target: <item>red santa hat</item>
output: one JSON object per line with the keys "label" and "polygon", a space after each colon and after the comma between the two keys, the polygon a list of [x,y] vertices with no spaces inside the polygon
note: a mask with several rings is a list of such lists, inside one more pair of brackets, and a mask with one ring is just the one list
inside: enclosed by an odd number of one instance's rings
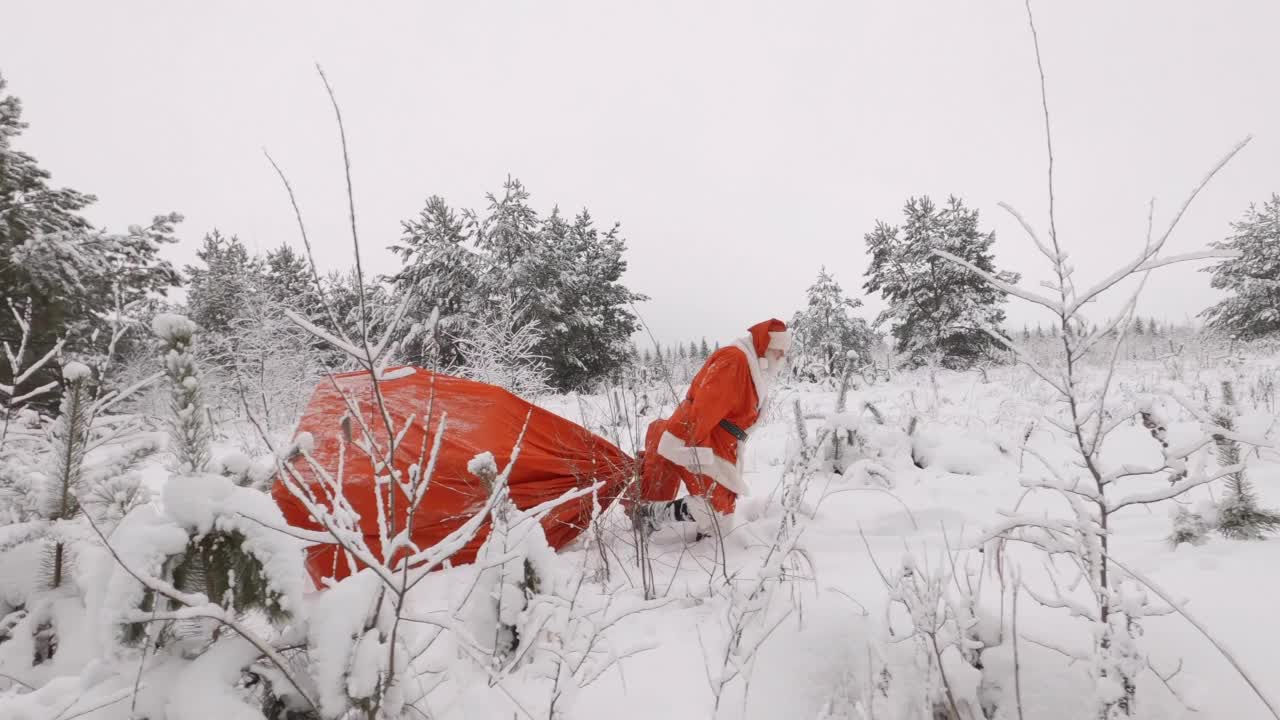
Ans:
{"label": "red santa hat", "polygon": [[751,326],[749,330],[757,356],[764,357],[769,349],[778,349],[784,352],[789,352],[792,340],[792,335],[783,321],[776,319],[770,319]]}

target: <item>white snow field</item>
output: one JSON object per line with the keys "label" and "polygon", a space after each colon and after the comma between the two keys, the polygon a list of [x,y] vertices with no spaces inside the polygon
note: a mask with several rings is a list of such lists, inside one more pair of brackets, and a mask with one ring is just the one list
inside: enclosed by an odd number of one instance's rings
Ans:
{"label": "white snow field", "polygon": [[[950,717],[1063,719],[1096,718],[1100,695],[1113,689],[1091,679],[1093,626],[1070,608],[1087,609],[1089,595],[1069,560],[1024,544],[981,541],[1011,511],[1069,520],[1071,510],[1058,492],[1028,491],[1023,482],[1078,475],[1069,439],[1049,421],[1061,413],[1050,388],[1021,365],[964,372],[915,370],[867,388],[858,380],[839,415],[834,386],[782,385],[748,442],[745,467],[752,494],[742,499],[721,544],[713,537],[696,540],[692,526],[664,526],[649,539],[650,582],[643,581],[630,524],[620,508],[611,508],[584,537],[556,557],[527,544],[540,569],[542,592],[562,598],[508,620],[543,639],[501,673],[456,640],[457,627],[469,628],[472,649],[490,641],[498,614],[476,599],[477,565],[432,573],[411,595],[409,702],[403,718],[781,718],[883,720]],[[1174,509],[1223,497],[1224,479],[1177,499],[1127,507],[1111,519],[1111,556],[1152,583],[1210,632],[1213,643],[1179,613],[1144,618],[1128,659],[1137,666],[1136,718],[1264,718],[1273,716],[1232,663],[1238,663],[1267,697],[1280,696],[1280,627],[1275,624],[1275,569],[1280,561],[1280,539],[1229,540],[1211,532],[1202,545],[1169,543]],[[245,648],[223,640],[184,671],[149,670],[133,703],[137,653],[95,659],[86,655],[90,643],[66,637],[67,653],[31,693],[14,684],[0,691],[0,718],[124,720],[136,704],[152,718],[262,717],[230,696]],[[1173,352],[1147,350],[1121,358],[1113,382],[1115,408],[1147,401],[1167,420],[1171,445],[1198,434],[1201,424],[1166,392],[1205,408],[1217,408],[1223,379],[1233,383],[1241,431],[1274,446],[1245,452],[1247,472],[1264,507],[1280,507],[1280,454],[1275,449],[1280,358],[1263,347],[1234,352],[1225,347]],[[544,397],[544,405],[633,451],[631,440],[685,388],[654,387],[612,395]],[[789,461],[799,456],[795,403],[799,403],[810,445],[829,426],[858,436],[843,473],[813,472],[784,534]],[[324,703],[376,682],[375,638],[331,657],[312,657],[316,696]],[[357,608],[365,591],[357,578],[328,593],[310,593],[304,602],[314,633],[323,628],[338,649],[359,629]],[[1120,423],[1102,454],[1106,464],[1160,463],[1160,448],[1138,417]],[[977,598],[976,620],[965,634],[988,645],[977,668],[960,654],[954,621],[926,634],[935,610],[965,618],[965,597]],[[1118,495],[1168,488],[1163,476],[1133,476],[1108,490]],[[1212,443],[1191,456],[1190,470],[1217,467]],[[19,667],[0,652],[0,673],[14,675]],[[431,618],[457,620],[447,632]],[[914,603],[910,615],[891,595]],[[1014,599],[1014,577],[1026,586]]]}
{"label": "white snow field", "polygon": [[[717,713],[711,683],[724,673],[726,600],[713,538],[696,542],[672,529],[654,534],[652,551],[655,579],[662,595],[680,599],[672,606],[630,619],[628,631],[654,645],[582,692],[570,716],[588,718],[931,718],[923,687],[938,685],[900,607],[887,614],[888,592],[876,565],[888,575],[910,562],[922,569],[951,571],[952,553],[960,576],[984,563],[973,543],[1024,497],[1020,477],[1047,477],[1046,471],[1018,446],[1030,425],[1028,445],[1065,472],[1074,458],[1065,437],[1044,420],[1055,408],[1051,391],[1024,366],[989,369],[986,383],[978,372],[916,371],[850,394],[849,409],[870,401],[885,416],[883,428],[867,413],[861,414],[862,427],[892,479],[891,495],[857,471],[814,476],[806,496],[800,544],[812,562],[812,572],[785,584],[771,602],[794,609],[747,662],[744,674],[725,687]],[[1211,534],[1204,545],[1170,545],[1171,515],[1179,500],[1128,507],[1114,517],[1112,555],[1178,601],[1230,651],[1270,698],[1280,695],[1280,626],[1275,624],[1274,569],[1280,561],[1280,539],[1237,541]],[[1138,647],[1152,668],[1139,676],[1136,715],[1145,718],[1260,718],[1272,716],[1225,657],[1186,620],[1176,614],[1145,619]],[[1095,718],[1097,693],[1089,676],[1090,625],[1067,610],[1041,607],[1024,591],[1017,602],[1022,718]],[[807,416],[832,413],[836,393],[827,387],[790,387],[777,393],[767,426],[751,435],[746,463],[753,496],[742,501],[725,541],[728,573],[739,578],[757,574],[776,536],[780,519],[779,490],[793,426],[787,419],[796,399]],[[1256,434],[1275,440],[1277,357],[1266,352],[1232,358],[1221,352],[1163,361],[1120,361],[1116,407],[1165,387],[1215,405],[1221,380],[1232,380],[1243,413]],[[1159,446],[1136,418],[1113,433],[1103,457],[1118,463],[1159,462]],[[978,694],[981,676],[952,649],[943,653],[949,684],[964,717],[982,718]],[[1280,453],[1265,449],[1248,455],[1248,473],[1266,507],[1280,507]],[[1038,549],[1010,545],[1008,562],[1039,595],[1051,595],[1047,557]],[[1017,718],[1012,659],[993,649],[984,664],[999,684],[997,717]],[[1067,518],[1065,502],[1042,490],[1027,495],[1020,510]],[[989,561],[981,599],[984,611],[1001,617],[999,578]],[[1199,423],[1167,402],[1171,440],[1196,434]],[[635,566],[614,565],[611,593],[634,592]],[[1121,481],[1123,493],[1168,487],[1166,480],[1138,477]],[[1182,501],[1192,505],[1223,494],[1222,480],[1193,490]],[[1012,604],[1007,594],[1003,609],[1007,648]],[[904,433],[912,416],[920,418],[914,441]],[[1068,562],[1057,561],[1055,573],[1069,583]],[[823,421],[808,421],[811,442]],[[1207,449],[1192,460],[1215,464]],[[582,413],[566,404],[564,414],[578,420]],[[887,662],[891,677],[884,691],[882,671]]]}

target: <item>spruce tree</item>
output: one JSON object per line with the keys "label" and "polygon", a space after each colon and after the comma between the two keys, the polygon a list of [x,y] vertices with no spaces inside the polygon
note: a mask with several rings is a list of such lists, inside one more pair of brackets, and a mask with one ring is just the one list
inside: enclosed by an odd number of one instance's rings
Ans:
{"label": "spruce tree", "polygon": [[952,195],[941,209],[927,197],[909,198],[904,208],[904,224],[896,227],[881,221],[865,238],[871,257],[864,286],[868,292],[880,292],[889,308],[877,318],[876,324],[889,323],[898,350],[919,362],[932,352],[940,352],[947,367],[963,367],[981,358],[995,343],[983,328],[1000,328],[1006,316],[1000,307],[1007,297],[973,272],[933,253],[934,249],[946,251],[1009,283],[1017,282],[1019,274],[996,270],[992,250],[995,234],[978,229],[979,212],[966,208],[961,200]]}
{"label": "spruce tree", "polygon": [[415,364],[427,366],[438,363],[448,368],[463,361],[457,338],[466,336],[477,305],[483,302],[481,285],[482,257],[470,247],[476,228],[472,216],[460,216],[440,196],[430,196],[417,218],[403,222],[400,243],[391,248],[402,260],[404,267],[392,279],[398,296],[411,293],[414,300],[409,319],[422,323],[438,310],[437,336],[410,349],[417,353],[410,358]]}
{"label": "spruce tree", "polygon": [[494,305],[507,302],[518,312],[517,323],[537,323],[543,337],[535,351],[546,360],[556,389],[580,388],[619,371],[631,360],[631,339],[639,325],[630,306],[647,298],[626,288],[620,281],[627,267],[623,256],[627,246],[617,225],[602,233],[586,210],[569,220],[556,207],[547,217],[539,217],[529,203],[530,194],[517,179],[508,178],[501,195],[490,194],[484,215],[466,211],[460,220],[441,199],[433,197],[416,221],[406,223],[401,243],[393,248],[407,266],[393,278],[398,290],[414,290],[423,303],[420,314],[437,304],[440,308],[442,361],[446,366],[464,361],[457,351],[457,339],[466,337]]}
{"label": "spruce tree", "polygon": [[314,314],[318,309],[318,300],[316,296],[316,287],[307,260],[297,253],[290,246],[283,245],[267,253],[261,271],[262,290],[277,303],[301,311],[305,314]]}
{"label": "spruce tree", "polygon": [[[1227,476],[1228,493],[1218,507],[1218,530],[1226,537],[1236,539],[1263,539],[1264,534],[1280,531],[1280,514],[1260,507],[1255,490],[1243,467]],[[1214,413],[1214,420],[1221,427],[1229,431],[1234,429],[1235,403],[1234,389],[1230,381],[1223,381],[1221,385],[1222,395],[1222,407]],[[1218,464],[1223,467],[1232,467],[1242,463],[1241,443],[1219,434],[1215,439]]]}
{"label": "spruce tree", "polygon": [[1272,334],[1280,330],[1280,194],[1274,194],[1260,208],[1251,204],[1242,220],[1232,223],[1233,234],[1225,240],[1213,243],[1213,247],[1239,253],[1236,257],[1226,258],[1203,271],[1212,273],[1211,286],[1229,292],[1230,296],[1201,312],[1209,327],[1238,336],[1248,338]]}
{"label": "spruce tree", "polygon": [[865,358],[876,341],[875,336],[865,321],[851,314],[862,305],[861,300],[848,298],[836,280],[823,266],[813,284],[807,289],[807,307],[793,316],[791,326],[795,339],[795,347],[792,352],[797,367],[818,366],[825,377],[837,376],[845,364],[849,351]]}
{"label": "spruce tree", "polygon": [[227,236],[215,229],[204,237],[197,256],[204,266],[187,265],[184,270],[188,278],[188,315],[206,335],[225,336],[230,333],[232,321],[243,314],[248,305],[256,302],[256,296],[263,283],[263,263],[252,255],[236,235]]}
{"label": "spruce tree", "polygon": [[[48,353],[62,336],[68,338],[64,351],[86,355],[103,353],[108,321],[103,318],[113,309],[137,303],[154,293],[161,294],[179,283],[179,275],[158,254],[162,245],[174,242],[174,225],[182,219],[176,214],[156,216],[150,224],[130,226],[123,234],[95,229],[80,213],[96,200],[92,195],[49,185],[50,173],[39,166],[35,158],[13,146],[27,125],[22,120],[22,105],[18,98],[4,95],[5,79],[0,76],[0,297],[17,302],[30,299],[32,335],[26,349],[27,363]],[[0,339],[8,340],[22,336],[18,323],[7,307],[0,307]],[[57,369],[51,366],[27,378],[22,387],[29,389],[58,381]],[[0,384],[13,384],[9,364],[0,362]],[[58,403],[56,394],[43,400],[42,410],[52,410]]]}

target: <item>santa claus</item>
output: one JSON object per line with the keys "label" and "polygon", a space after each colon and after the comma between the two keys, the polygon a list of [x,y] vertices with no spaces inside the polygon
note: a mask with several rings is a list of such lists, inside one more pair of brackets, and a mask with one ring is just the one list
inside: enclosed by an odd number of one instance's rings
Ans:
{"label": "santa claus", "polygon": [[[685,397],[669,418],[654,421],[647,429],[642,471],[637,519],[646,533],[670,521],[696,522],[700,537],[710,532],[720,517],[733,513],[738,495],[749,493],[743,478],[744,447],[752,429],[760,423],[769,392],[782,368],[793,338],[782,320],[772,319],[750,326],[748,335],[712,353],[694,378]],[[681,484],[687,489],[689,495],[676,500]]]}

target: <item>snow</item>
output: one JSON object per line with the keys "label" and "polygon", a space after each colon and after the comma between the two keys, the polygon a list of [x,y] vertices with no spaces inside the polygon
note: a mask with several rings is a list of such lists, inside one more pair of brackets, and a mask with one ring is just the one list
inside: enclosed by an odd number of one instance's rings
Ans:
{"label": "snow", "polygon": [[493,478],[497,476],[498,472],[498,467],[494,455],[489,450],[476,455],[468,462],[467,469],[470,474],[482,478]]}
{"label": "snow", "polygon": [[268,495],[254,490],[238,487],[226,476],[205,473],[174,476],[163,488],[162,499],[166,516],[195,536],[202,536],[214,529],[224,532],[237,532],[245,538],[242,548],[261,562],[270,581],[271,588],[281,596],[282,606],[286,611],[300,607],[302,597],[309,584],[301,565],[302,543],[285,534],[269,528],[287,526],[280,510]]}
{"label": "snow", "polygon": [[80,362],[72,361],[67,363],[63,367],[63,377],[66,382],[73,383],[91,378],[92,372],[88,366]]}
{"label": "snow", "polygon": [[379,632],[375,627],[364,632],[351,656],[351,670],[347,679],[347,693],[352,698],[368,698],[375,692],[382,668],[381,660],[385,657],[386,648],[379,638]]}
{"label": "snow", "polygon": [[412,367],[402,367],[384,372],[379,375],[379,379],[386,381],[392,381],[409,377],[416,373],[416,369]]}
{"label": "snow", "polygon": [[[336,714],[346,707],[346,684],[343,679],[352,657],[352,649],[357,639],[363,637],[365,623],[371,613],[379,584],[373,572],[366,570],[345,578],[311,601],[308,611],[309,618],[307,636],[309,651],[312,658],[313,679],[318,690],[320,707],[327,714]],[[366,672],[367,668],[358,668],[359,672]]]}
{"label": "snow", "polygon": [[299,452],[306,454],[314,452],[315,442],[314,436],[308,432],[300,432],[295,439],[295,445]]}
{"label": "snow", "polygon": [[[1009,642],[1010,595],[998,590],[1016,574],[1042,596],[1053,594],[1042,552],[1011,543],[997,569],[993,545],[979,540],[1009,512],[1061,519],[1066,511],[1058,495],[1026,487],[1072,469],[1073,447],[1046,420],[1053,392],[1020,367],[994,367],[985,383],[977,372],[911,372],[851,393],[842,414],[830,387],[780,385],[770,405],[788,410],[752,432],[743,454],[744,479],[752,491],[723,530],[723,556],[712,539],[695,541],[692,527],[664,526],[650,538],[654,597],[645,599],[626,515],[615,505],[600,517],[602,534],[553,554],[530,522],[512,526],[502,547],[485,548],[486,564],[455,567],[427,576],[410,595],[407,612],[421,621],[400,624],[397,669],[413,664],[398,692],[430,718],[539,717],[634,719],[669,718],[928,718],[943,686],[920,638],[906,638],[909,619],[931,617],[927,607],[902,608],[906,573],[923,583],[936,578],[945,596],[933,609],[955,619],[940,633],[982,650],[982,671],[948,648],[941,662],[958,703],[975,719],[993,705],[1001,718],[1013,718],[1014,656]],[[208,472],[170,477],[155,503],[134,510],[116,529],[111,542],[130,566],[153,572],[194,533],[235,530],[246,534],[246,549],[262,560],[298,620],[280,631],[279,644],[305,645],[309,662],[302,681],[329,717],[376,690],[390,654],[386,617],[373,618],[380,582],[373,572],[360,572],[321,592],[309,591],[297,541],[264,526],[283,522],[268,495],[235,484],[257,463],[242,455],[220,455]],[[1113,517],[1111,554],[1185,603],[1272,696],[1280,693],[1273,626],[1276,583],[1265,570],[1280,561],[1280,537],[1256,542],[1228,541],[1211,531],[1200,545],[1168,545],[1176,501],[1124,510]],[[69,641],[68,657],[39,677],[39,692],[0,691],[0,717],[50,718],[130,695],[140,656],[121,652],[114,623],[137,607],[141,588],[104,553],[84,557],[75,582],[86,590],[83,611],[68,603],[47,609],[74,628],[78,612],[93,644]],[[1180,616],[1144,617],[1141,637],[1109,658],[1139,675],[1137,718],[1266,718],[1265,709],[1223,657]],[[1054,648],[1085,655],[1100,625],[1036,603],[1025,591],[1017,597],[1018,667],[1024,716],[1060,720],[1092,716],[1097,697],[1118,697],[1119,687],[1089,680],[1090,658],[1073,662]],[[240,667],[257,653],[228,633],[197,660],[157,660],[138,699],[139,712],[153,718],[261,717],[236,689]],[[811,442],[824,430],[855,431],[861,441],[841,475],[818,463],[791,535],[804,554],[777,552],[784,529],[780,486],[794,448],[792,401],[800,404]],[[1280,370],[1280,358],[1261,355],[1234,367],[1191,358],[1172,384],[1197,402],[1223,378],[1234,380],[1242,410],[1239,433],[1276,438],[1275,390],[1267,397],[1259,380]],[[1201,421],[1178,404],[1150,394],[1170,373],[1162,363],[1127,358],[1116,379],[1117,406],[1136,407],[1149,397],[1172,447],[1183,447],[1201,431]],[[1158,463],[1164,454],[1139,416],[1121,425],[1104,446],[1103,465]],[[1248,470],[1264,506],[1280,506],[1280,451],[1248,452]],[[547,398],[547,408],[598,431],[609,412],[606,398],[576,395]],[[497,667],[475,648],[492,648],[498,620],[519,630],[513,660]],[[1163,477],[1140,475],[1118,479],[1113,498],[1165,491]],[[1116,589],[1118,605],[1134,612],[1157,597],[1128,579]],[[1217,483],[1191,490],[1185,506],[1211,515]],[[1208,447],[1186,462],[1192,478],[1219,468]],[[0,553],[0,578],[39,558]],[[123,720],[128,700],[84,716],[92,720]],[[639,437],[657,409],[622,430],[623,443]],[[469,471],[497,471],[493,457],[479,448]],[[525,601],[523,564],[527,557],[540,589]],[[1145,668],[1147,663],[1166,675],[1182,665],[1169,687]],[[956,589],[972,582],[984,585],[972,598]],[[1084,604],[1083,585],[1064,595]],[[860,409],[874,403],[884,424]],[[0,535],[30,530],[10,525]],[[556,686],[556,713],[548,710]]]}
{"label": "snow", "polygon": [[151,327],[154,334],[162,339],[171,342],[180,339],[189,337],[196,332],[196,324],[185,316],[174,314],[160,313],[153,318]]}

